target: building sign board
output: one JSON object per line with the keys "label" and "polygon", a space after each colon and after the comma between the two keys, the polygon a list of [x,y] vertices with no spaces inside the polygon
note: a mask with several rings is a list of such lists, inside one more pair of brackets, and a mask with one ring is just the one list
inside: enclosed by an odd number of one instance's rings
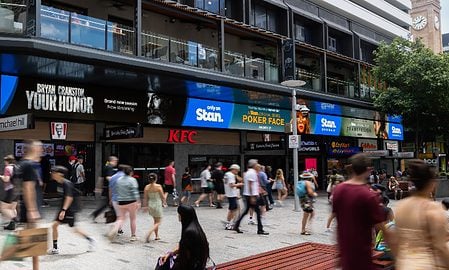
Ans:
{"label": "building sign board", "polygon": [[33,123],[32,118],[30,114],[23,114],[21,115],[12,116],[10,117],[0,118],[0,132],[17,130],[28,129],[33,127]]}
{"label": "building sign board", "polygon": [[123,139],[136,138],[142,138],[143,136],[143,128],[140,124],[136,126],[115,127],[105,128],[104,131],[104,138],[107,140]]}

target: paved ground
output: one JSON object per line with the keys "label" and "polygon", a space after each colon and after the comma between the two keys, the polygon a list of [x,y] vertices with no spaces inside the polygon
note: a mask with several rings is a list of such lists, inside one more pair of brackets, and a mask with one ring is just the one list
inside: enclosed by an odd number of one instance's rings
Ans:
{"label": "paved ground", "polygon": [[[120,237],[118,243],[110,244],[104,236],[108,226],[101,222],[102,218],[98,219],[99,223],[93,223],[87,216],[95,206],[95,201],[84,201],[84,210],[80,215],[79,227],[92,234],[97,241],[97,248],[95,252],[87,253],[87,244],[85,240],[72,233],[69,227],[65,226],[60,227],[60,255],[50,255],[41,257],[41,269],[47,270],[56,269],[60,270],[101,269],[134,269],[138,270],[154,269],[155,264],[158,257],[175,246],[180,238],[181,227],[177,215],[175,207],[170,207],[165,209],[163,222],[160,228],[161,241],[153,241],[148,244],[144,242],[144,235],[153,223],[147,213],[139,212],[137,234],[140,240],[134,243],[129,242],[129,228],[127,223],[125,227],[125,235]],[[283,207],[277,207],[272,211],[268,212],[267,219],[269,225],[264,228],[271,234],[267,236],[256,235],[257,227],[243,222],[241,228],[245,233],[239,234],[232,231],[225,231],[223,223],[226,216],[226,209],[215,209],[204,206],[197,208],[197,213],[208,238],[211,252],[210,256],[217,263],[223,262],[307,241],[323,243],[333,243],[335,239],[334,234],[325,232],[325,224],[330,208],[325,197],[319,197],[315,205],[317,215],[313,224],[313,236],[301,236],[299,224],[303,212],[293,212],[293,200],[288,198]],[[18,262],[0,262],[0,270],[31,269],[30,259]],[[53,206],[45,209],[46,218],[44,224],[49,224],[57,208]],[[7,232],[0,231],[0,243],[2,243]]]}

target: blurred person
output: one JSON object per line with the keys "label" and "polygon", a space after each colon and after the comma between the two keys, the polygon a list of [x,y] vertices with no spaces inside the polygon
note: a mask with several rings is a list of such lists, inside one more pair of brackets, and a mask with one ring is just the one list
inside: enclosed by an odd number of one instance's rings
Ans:
{"label": "blurred person", "polygon": [[303,172],[300,176],[301,181],[299,181],[298,186],[299,187],[303,186],[302,194],[298,194],[300,202],[301,207],[303,211],[303,216],[301,226],[301,235],[311,235],[311,231],[306,229],[311,227],[311,222],[315,215],[314,210],[314,201],[318,194],[315,191],[314,178],[313,174],[308,172]]}
{"label": "blurred person", "polygon": [[261,199],[262,199],[264,203],[264,207],[263,212],[266,212],[272,210],[272,207],[270,206],[268,188],[272,189],[271,188],[270,181],[265,171],[265,167],[266,166],[260,165],[258,173],[259,179],[261,186]]}
{"label": "blurred person", "polygon": [[396,200],[398,200],[402,199],[403,193],[399,185],[399,183],[395,177],[393,176],[392,175],[389,179],[388,184],[388,190],[392,192],[394,192],[394,199]]}
{"label": "blurred person", "polygon": [[211,179],[214,183],[214,188],[216,195],[217,200],[216,201],[216,208],[219,209],[223,208],[222,205],[223,200],[225,192],[224,184],[223,179],[224,177],[223,166],[221,162],[219,162],[215,164],[215,168],[211,174]]}
{"label": "blurred person", "polygon": [[3,187],[5,193],[0,206],[3,219],[7,221],[7,226],[5,223],[4,230],[15,230],[16,226],[15,220],[17,216],[17,192],[14,185],[13,181],[13,177],[16,170],[15,159],[13,155],[8,155],[4,157],[4,163],[5,165],[4,170],[4,174],[0,176],[1,181],[3,181]]}
{"label": "blurred person", "polygon": [[238,233],[244,233],[240,229],[240,224],[242,220],[248,213],[250,209],[255,210],[257,217],[257,234],[264,235],[268,235],[269,233],[263,230],[263,226],[261,218],[261,214],[258,202],[260,186],[256,169],[257,169],[258,161],[255,159],[250,159],[248,162],[248,169],[244,176],[244,187],[243,194],[245,197],[245,202],[246,204],[245,209],[237,221],[234,226],[234,230]]}
{"label": "blurred person", "polygon": [[227,223],[225,229],[228,230],[232,230],[234,226],[239,208],[238,204],[239,190],[238,188],[243,186],[243,183],[237,183],[236,178],[240,170],[240,166],[236,164],[232,164],[229,168],[229,171],[225,173],[224,179],[225,191],[229,206],[228,205]]}
{"label": "blurred person", "polygon": [[92,219],[95,221],[96,218],[106,209],[110,206],[109,189],[109,182],[111,178],[115,173],[118,162],[118,158],[114,156],[110,156],[107,162],[102,171],[102,175],[101,179],[102,183],[101,196],[103,196],[103,198],[101,199],[99,207],[91,214]]}
{"label": "blurred person", "polygon": [[396,242],[394,247],[391,247],[396,258],[396,269],[401,270],[436,269],[449,269],[449,245],[447,244],[448,234],[448,224],[446,216],[440,204],[431,201],[431,193],[435,188],[437,184],[436,175],[433,169],[422,160],[413,160],[408,162],[409,181],[414,183],[416,190],[411,196],[400,201],[397,206],[395,213],[396,235]]}
{"label": "blurred person", "polygon": [[[164,190],[165,202],[167,201],[168,195],[170,193],[173,197],[173,202],[174,206],[177,206],[177,202],[176,181],[176,171],[174,167],[175,163],[174,161],[169,161],[168,165],[165,169],[164,174]],[[165,204],[164,206],[165,208],[169,205]]]}
{"label": "blurred person", "polygon": [[202,193],[199,197],[194,203],[196,207],[199,207],[201,201],[208,197],[209,201],[209,206],[212,207],[216,207],[213,203],[212,191],[211,184],[212,183],[210,169],[211,171],[211,165],[206,165],[206,166],[200,175],[201,183]]}
{"label": "blurred person", "polygon": [[276,172],[275,181],[275,186],[277,191],[278,197],[278,205],[282,207],[283,206],[283,202],[286,198],[288,195],[288,191],[284,176],[283,171],[282,169],[278,169]]}
{"label": "blurred person", "polygon": [[447,199],[443,199],[442,201],[442,205],[443,209],[445,212],[448,223],[449,225],[449,199],[445,198]]}
{"label": "blurred person", "polygon": [[[19,204],[20,211],[19,214],[21,222],[26,223],[26,228],[33,228],[37,226],[36,224],[41,218],[41,209],[43,198],[42,185],[43,187],[42,170],[40,163],[41,157],[43,153],[43,143],[37,140],[27,140],[25,143],[25,155],[18,165],[19,169],[17,173],[21,175],[19,177],[22,182],[21,190],[18,191],[21,196]],[[33,256],[32,259],[33,270],[39,270],[39,260],[37,256]]]}
{"label": "blurred person", "polygon": [[51,178],[59,184],[62,189],[58,188],[63,195],[62,203],[60,209],[57,213],[56,219],[53,223],[52,227],[52,231],[53,247],[48,253],[52,255],[59,254],[58,241],[58,229],[59,225],[63,224],[67,224],[71,227],[74,228],[74,232],[85,238],[88,242],[89,246],[89,251],[93,251],[95,246],[95,240],[83,231],[76,227],[75,226],[75,213],[81,209],[78,209],[79,201],[80,191],[76,189],[73,183],[65,178],[65,174],[66,176],[68,171],[64,166],[54,166],[51,171]]}
{"label": "blurred person", "polygon": [[83,156],[79,156],[78,155],[76,164],[74,166],[76,179],[75,186],[77,189],[81,191],[81,195],[84,195],[85,193],[85,184],[86,178],[85,171],[83,163],[84,163],[84,158]]}
{"label": "blurred person", "polygon": [[267,186],[268,198],[269,202],[271,206],[275,206],[273,205],[275,204],[272,192],[272,188],[275,181],[273,177],[273,171],[271,166],[266,166],[265,168],[265,172],[267,176],[269,183]]}
{"label": "blurred person", "polygon": [[117,219],[117,221],[112,229],[108,234],[109,241],[113,241],[117,235],[119,230],[122,226],[124,222],[126,216],[129,215],[131,231],[131,236],[130,241],[132,242],[137,241],[136,232],[136,227],[137,211],[140,207],[140,197],[138,184],[136,179],[132,177],[133,171],[132,167],[127,165],[123,165],[123,171],[125,175],[121,177],[117,180],[116,186],[118,197],[117,196],[120,211],[120,215]]}
{"label": "blurred person", "polygon": [[331,203],[331,194],[336,184],[335,184],[338,178],[345,178],[341,175],[337,173],[339,172],[335,169],[333,169],[332,172],[332,174],[328,176],[328,185],[326,191],[327,191],[328,199],[329,203]]}
{"label": "blurred person", "polygon": [[[333,212],[337,219],[337,238],[340,254],[340,263],[343,270],[358,270],[362,269],[367,270],[375,269],[372,260],[373,230],[375,228],[378,230],[384,229],[384,223],[386,219],[385,214],[379,195],[370,190],[367,181],[370,175],[372,168],[372,161],[366,154],[361,153],[355,155],[350,158],[348,168],[352,173],[351,178],[347,181],[336,186],[332,199]],[[388,240],[389,234],[385,229],[385,239]]]}
{"label": "blurred person", "polygon": [[[344,182],[345,178],[341,175],[337,175],[331,186],[329,202],[332,204],[333,196],[334,191],[336,187],[337,186],[343,182]],[[332,222],[335,218],[336,217],[334,212],[331,212],[331,213],[328,218],[326,226],[326,232],[332,232],[331,226]]]}
{"label": "blurred person", "polygon": [[[116,186],[118,178],[119,179],[125,175],[123,171],[124,167],[121,164],[117,166],[117,172],[114,173],[111,177],[109,181],[109,195],[110,201],[109,205],[112,206],[115,212],[117,218],[117,220],[120,215],[121,217],[121,213],[118,202],[118,192]],[[124,233],[121,227],[120,227],[118,231],[118,235],[122,235]]]}
{"label": "blurred person", "polygon": [[180,205],[177,210],[179,219],[182,225],[181,238],[177,248],[163,256],[159,258],[158,263],[159,269],[187,270],[202,270],[206,269],[206,265],[209,257],[209,244],[206,236],[199,222],[194,208],[190,206]]}
{"label": "blurred person", "polygon": [[[374,250],[383,252],[382,256],[378,259],[381,260],[394,260],[393,255],[389,246],[384,237],[384,232],[385,231],[381,230],[377,232],[377,233],[375,241],[375,245]],[[394,235],[395,226],[394,219],[394,215],[393,210],[385,205],[385,208],[384,208],[387,218],[386,222],[385,229],[390,231]]]}
{"label": "blurred person", "polygon": [[184,203],[189,203],[191,196],[191,192],[193,191],[192,182],[192,176],[191,176],[189,167],[186,167],[183,175],[182,176],[181,182],[182,186],[182,191],[183,195],[180,201],[181,203],[186,204]]}
{"label": "blurred person", "polygon": [[148,178],[149,184],[145,186],[144,191],[143,206],[143,210],[148,210],[150,216],[152,216],[154,223],[153,228],[150,229],[146,237],[146,242],[149,242],[152,234],[155,233],[155,240],[160,240],[159,233],[159,227],[161,223],[161,220],[163,216],[163,205],[166,204],[163,189],[161,185],[157,184],[157,175],[154,173],[150,173]]}

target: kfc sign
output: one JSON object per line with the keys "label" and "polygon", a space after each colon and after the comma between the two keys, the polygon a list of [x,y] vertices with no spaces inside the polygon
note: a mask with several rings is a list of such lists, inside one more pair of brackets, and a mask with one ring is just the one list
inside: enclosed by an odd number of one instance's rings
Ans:
{"label": "kfc sign", "polygon": [[67,134],[67,128],[68,124],[63,122],[51,122],[50,126],[51,130],[51,136],[52,140],[66,140]]}
{"label": "kfc sign", "polygon": [[191,130],[186,130],[173,129],[169,130],[169,136],[167,142],[172,143],[186,143],[195,144],[197,141],[195,139],[196,134],[197,136],[197,131]]}

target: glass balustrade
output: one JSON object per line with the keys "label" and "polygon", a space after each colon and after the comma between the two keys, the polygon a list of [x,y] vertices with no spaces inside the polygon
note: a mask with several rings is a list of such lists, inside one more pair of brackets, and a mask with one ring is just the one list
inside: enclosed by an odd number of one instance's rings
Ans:
{"label": "glass balustrade", "polygon": [[26,16],[26,5],[23,3],[26,1],[0,1],[0,32],[7,33],[14,33],[19,34],[23,33],[25,24]]}
{"label": "glass balustrade", "polygon": [[303,88],[312,90],[317,91],[324,91],[320,74],[313,73],[305,70],[305,69],[298,68],[296,71],[296,79],[299,80],[305,81],[306,83],[303,87]]}
{"label": "glass balustrade", "polygon": [[327,81],[328,92],[334,94],[338,95],[352,98],[357,97],[358,93],[358,88],[355,87],[355,83],[351,81],[347,81],[341,80],[335,78],[329,77]]}

